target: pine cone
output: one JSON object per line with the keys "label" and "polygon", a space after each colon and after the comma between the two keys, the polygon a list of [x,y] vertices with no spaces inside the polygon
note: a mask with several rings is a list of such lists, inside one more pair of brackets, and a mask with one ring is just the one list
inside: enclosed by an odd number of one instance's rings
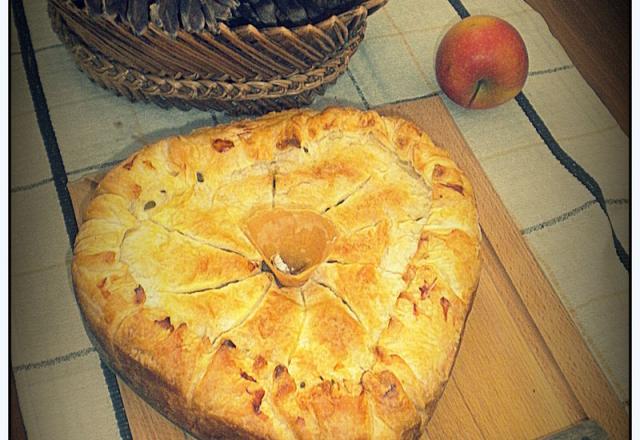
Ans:
{"label": "pine cone", "polygon": [[126,16],[127,5],[127,1],[117,0],[104,0],[104,13],[108,16],[114,19],[118,17],[122,18]]}
{"label": "pine cone", "polygon": [[145,31],[150,21],[155,23],[168,33],[174,36],[180,28],[190,32],[201,32],[205,27],[213,32],[218,32],[218,21],[229,21],[240,4],[238,0],[73,0],[79,7],[85,7],[88,13],[93,16],[104,15],[111,19],[120,21],[129,24],[136,34],[140,34]]}
{"label": "pine cone", "polygon": [[333,15],[341,13],[358,4],[363,3],[363,0],[240,0],[240,6],[236,9],[231,21],[231,25],[253,24],[257,27],[276,26],[297,26],[320,21]]}
{"label": "pine cone", "polygon": [[180,0],[180,15],[183,28],[188,32],[199,32],[204,29],[205,19],[200,0]]}
{"label": "pine cone", "polygon": [[148,24],[149,20],[149,12],[148,5],[146,0],[128,0],[126,16],[127,21],[129,22],[135,32],[138,34],[142,33],[146,28]]}
{"label": "pine cone", "polygon": [[175,36],[180,27],[179,12],[179,6],[177,0],[159,0],[158,5],[158,17],[161,27],[172,36]]}
{"label": "pine cone", "polygon": [[206,28],[217,34],[220,22],[226,22],[231,26],[252,24],[258,27],[279,26],[297,26],[320,21],[333,15],[341,13],[365,0],[72,0],[77,4],[85,8],[90,15],[102,15],[129,24],[136,34],[143,33],[151,21],[174,37],[180,28],[188,32],[199,32]]}

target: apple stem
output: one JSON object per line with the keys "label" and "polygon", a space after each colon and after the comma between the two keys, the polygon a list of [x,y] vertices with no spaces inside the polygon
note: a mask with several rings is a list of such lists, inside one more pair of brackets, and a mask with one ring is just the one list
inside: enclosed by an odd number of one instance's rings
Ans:
{"label": "apple stem", "polygon": [[483,84],[484,86],[485,81],[483,78],[476,83],[476,87],[472,96],[468,104],[468,107],[472,107],[471,106],[476,98],[480,89]]}

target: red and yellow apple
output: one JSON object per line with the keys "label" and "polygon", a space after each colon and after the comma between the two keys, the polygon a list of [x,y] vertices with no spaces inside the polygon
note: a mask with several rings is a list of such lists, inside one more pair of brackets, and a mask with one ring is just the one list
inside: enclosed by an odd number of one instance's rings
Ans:
{"label": "red and yellow apple", "polygon": [[445,94],[452,100],[463,107],[474,109],[481,109],[495,107],[515,97],[523,87],[528,73],[528,55],[523,39],[515,28],[504,20],[496,17],[479,15],[467,17],[453,26],[442,39],[437,51],[435,63],[437,81]]}

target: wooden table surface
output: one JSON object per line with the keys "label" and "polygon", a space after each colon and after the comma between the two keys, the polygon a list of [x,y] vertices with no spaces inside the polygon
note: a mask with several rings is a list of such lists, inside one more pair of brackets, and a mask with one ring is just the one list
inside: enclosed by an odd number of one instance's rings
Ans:
{"label": "wooden table surface", "polygon": [[[545,18],[553,35],[558,39],[577,68],[614,117],[624,132],[628,135],[630,126],[630,30],[631,26],[630,9],[630,2],[611,0],[524,0]],[[27,439],[16,398],[13,377],[11,372],[10,390],[11,438],[18,440]]]}

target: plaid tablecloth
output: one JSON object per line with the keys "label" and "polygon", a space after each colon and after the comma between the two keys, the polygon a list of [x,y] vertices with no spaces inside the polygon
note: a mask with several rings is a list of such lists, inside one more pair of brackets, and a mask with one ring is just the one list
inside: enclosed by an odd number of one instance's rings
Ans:
{"label": "plaid tablecloth", "polygon": [[[630,289],[623,254],[629,250],[629,141],[550,32],[542,17],[521,0],[391,0],[387,6],[370,18],[365,41],[351,61],[349,70],[313,107],[342,104],[365,108],[439,93],[433,67],[437,41],[466,11],[500,16],[513,24],[522,34],[530,55],[530,74],[522,96],[498,108],[484,111],[467,111],[444,99],[460,128],[499,193],[622,401],[629,401],[628,314]],[[113,439],[129,435],[114,377],[104,370],[85,333],[72,292],[70,273],[72,223],[68,196],[63,189],[66,181],[113,165],[147,143],[174,133],[186,133],[197,127],[230,121],[230,117],[219,113],[168,111],[116,97],[90,82],[78,69],[51,29],[44,0],[16,0],[12,2],[11,47],[11,225],[11,360],[24,422],[30,439]],[[600,205],[605,205],[620,243],[617,255],[610,224]]]}

